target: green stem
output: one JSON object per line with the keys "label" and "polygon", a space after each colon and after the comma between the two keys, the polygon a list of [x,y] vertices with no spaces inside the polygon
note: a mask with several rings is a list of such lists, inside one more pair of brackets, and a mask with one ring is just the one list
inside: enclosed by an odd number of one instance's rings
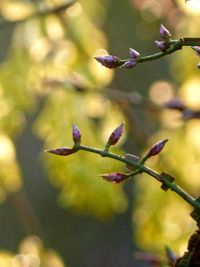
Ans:
{"label": "green stem", "polygon": [[111,152],[95,148],[89,147],[84,145],[80,145],[77,149],[82,150],[97,154],[98,154],[103,157],[108,157],[122,162],[126,164],[131,165],[137,168],[136,173],[134,174],[143,173],[143,172],[153,177],[160,182],[163,183],[169,188],[176,193],[193,207],[200,211],[200,204],[190,195],[180,187],[173,182],[168,180],[164,175],[160,174],[148,167],[138,162],[135,162],[117,154],[115,154]]}
{"label": "green stem", "polygon": [[[136,59],[137,63],[142,63],[146,61],[150,61],[153,60],[158,59],[165,56],[173,53],[178,50],[182,49],[183,46],[200,46],[200,38],[192,38],[186,37],[176,40],[171,40],[168,42],[169,46],[169,48],[164,51],[159,52],[151,55],[140,57],[139,57]],[[127,59],[123,59],[121,60],[120,61],[120,65],[123,65],[126,61],[127,63]]]}

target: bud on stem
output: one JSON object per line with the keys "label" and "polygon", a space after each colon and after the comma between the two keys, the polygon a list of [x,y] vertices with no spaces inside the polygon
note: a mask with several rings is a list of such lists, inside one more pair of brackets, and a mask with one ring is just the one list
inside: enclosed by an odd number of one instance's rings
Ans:
{"label": "bud on stem", "polygon": [[122,135],[123,133],[124,125],[123,123],[117,127],[111,134],[109,138],[105,147],[106,150],[108,150],[111,145],[114,145],[118,142]]}

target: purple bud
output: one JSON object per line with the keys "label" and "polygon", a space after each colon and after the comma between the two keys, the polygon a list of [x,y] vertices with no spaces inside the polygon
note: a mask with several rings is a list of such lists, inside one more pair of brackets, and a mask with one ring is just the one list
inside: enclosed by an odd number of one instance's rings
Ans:
{"label": "purple bud", "polygon": [[169,39],[171,36],[170,32],[161,24],[160,29],[160,34],[161,38],[163,38],[165,40]]}
{"label": "purple bud", "polygon": [[168,44],[164,41],[157,41],[156,39],[155,43],[157,47],[158,48],[163,51],[164,51],[168,48]]}
{"label": "purple bud", "polygon": [[61,147],[63,148],[59,148],[46,150],[44,151],[46,152],[62,156],[67,156],[76,152],[73,148]]}
{"label": "purple bud", "polygon": [[130,176],[128,175],[123,173],[117,172],[113,172],[115,173],[105,174],[101,174],[100,176],[104,179],[111,182],[119,183],[126,179],[126,178]]}
{"label": "purple bud", "polygon": [[73,140],[75,144],[80,144],[81,140],[81,134],[79,129],[74,123],[72,129]]}
{"label": "purple bud", "polygon": [[139,57],[140,55],[141,54],[137,51],[131,48],[129,48],[129,53],[131,58],[135,59]]}
{"label": "purple bud", "polygon": [[186,108],[186,107],[182,102],[180,99],[176,98],[172,99],[164,104],[164,107],[170,109],[181,111],[185,110]]}
{"label": "purple bud", "polygon": [[120,67],[125,68],[132,68],[136,66],[137,65],[137,61],[133,59],[127,61]]}
{"label": "purple bud", "polygon": [[112,55],[108,55],[104,56],[98,56],[94,58],[104,66],[108,68],[117,68],[120,64],[120,59],[118,57]]}
{"label": "purple bud", "polygon": [[147,155],[149,157],[159,154],[161,152],[165,145],[169,140],[170,139],[165,139],[163,140],[162,140],[153,145],[149,151]]}
{"label": "purple bud", "polygon": [[118,142],[121,137],[123,133],[124,124],[123,123],[115,129],[111,134],[106,145],[106,147],[108,147],[112,145],[114,145]]}
{"label": "purple bud", "polygon": [[197,68],[200,69],[200,63],[198,63]]}
{"label": "purple bud", "polygon": [[200,46],[195,46],[191,47],[199,57],[200,55]]}

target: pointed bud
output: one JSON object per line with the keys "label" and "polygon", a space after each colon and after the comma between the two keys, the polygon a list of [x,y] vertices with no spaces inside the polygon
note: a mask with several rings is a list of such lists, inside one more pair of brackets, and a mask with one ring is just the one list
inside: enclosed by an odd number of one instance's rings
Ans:
{"label": "pointed bud", "polygon": [[137,51],[131,48],[129,48],[129,53],[131,58],[134,59],[138,58],[140,55],[141,54]]}
{"label": "pointed bud", "polygon": [[160,29],[160,35],[162,39],[167,40],[171,37],[171,35],[169,31],[161,24]]}
{"label": "pointed bud", "polygon": [[101,174],[100,176],[104,179],[111,182],[119,183],[123,181],[130,176],[128,175],[123,173],[117,172],[113,172],[115,173],[105,174]]}
{"label": "pointed bud", "polygon": [[191,47],[198,56],[200,56],[200,46],[194,46],[192,47]]}
{"label": "pointed bud", "polygon": [[147,155],[148,157],[148,158],[155,155],[159,154],[161,152],[165,145],[169,140],[170,139],[166,139],[162,140],[153,145]]}
{"label": "pointed bud", "polygon": [[121,64],[121,68],[129,68],[127,69],[135,67],[137,65],[137,61],[133,59],[126,61],[122,66]]}
{"label": "pointed bud", "polygon": [[72,154],[76,152],[74,149],[65,147],[61,147],[63,148],[59,148],[46,150],[44,151],[50,153],[57,155],[63,156],[67,156]]}
{"label": "pointed bud", "polygon": [[124,124],[122,123],[121,125],[116,128],[115,129],[111,134],[106,145],[106,147],[108,147],[112,145],[114,145],[118,142],[122,135],[123,134]]}
{"label": "pointed bud", "polygon": [[120,64],[120,59],[118,57],[111,55],[107,55],[105,56],[99,56],[95,57],[96,60],[104,66],[108,68],[117,68]]}
{"label": "pointed bud", "polygon": [[167,43],[164,41],[157,41],[156,39],[155,43],[157,47],[158,48],[162,51],[168,50],[166,49],[169,47]]}
{"label": "pointed bud", "polygon": [[79,129],[74,123],[72,129],[73,140],[75,144],[80,144],[81,140],[81,134]]}

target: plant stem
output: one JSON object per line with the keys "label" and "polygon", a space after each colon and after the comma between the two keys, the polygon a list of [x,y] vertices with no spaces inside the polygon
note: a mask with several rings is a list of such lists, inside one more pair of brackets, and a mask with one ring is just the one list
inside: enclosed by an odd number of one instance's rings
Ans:
{"label": "plant stem", "polygon": [[174,182],[167,179],[164,175],[160,174],[148,167],[144,165],[139,162],[135,162],[117,154],[112,153],[112,152],[82,145],[78,145],[78,150],[82,150],[97,154],[98,154],[103,157],[108,157],[122,162],[126,164],[131,165],[137,168],[138,169],[138,173],[146,173],[165,185],[173,191],[175,192],[182,198],[192,206],[200,212],[200,204],[190,195],[180,187],[174,183]]}
{"label": "plant stem", "polygon": [[[158,59],[165,56],[173,53],[178,50],[182,49],[183,46],[200,46],[200,38],[193,38],[186,37],[176,40],[170,40],[168,43],[170,47],[164,51],[159,52],[151,55],[140,57],[137,58],[137,63],[142,63],[146,61],[151,61],[157,59]],[[123,65],[127,60],[128,59],[124,59],[120,60],[120,65]]]}

